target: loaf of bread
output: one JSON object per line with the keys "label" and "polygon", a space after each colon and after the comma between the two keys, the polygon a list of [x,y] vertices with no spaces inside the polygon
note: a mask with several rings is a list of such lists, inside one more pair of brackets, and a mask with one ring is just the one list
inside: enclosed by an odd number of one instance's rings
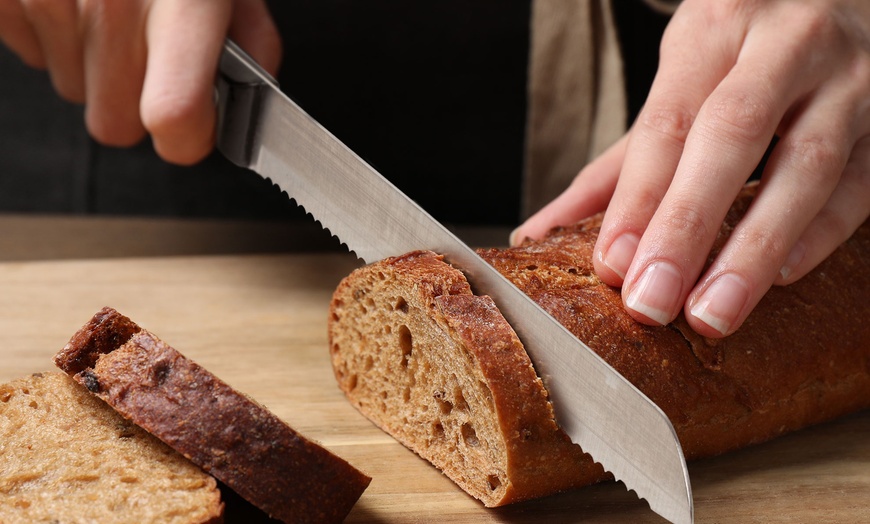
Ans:
{"label": "loaf of bread", "polygon": [[92,393],[104,400],[121,414],[160,439],[271,516],[289,523],[315,522],[320,523],[341,522],[369,484],[370,478],[327,450],[301,436],[268,410],[235,390],[126,317],[111,308],[104,308],[85,325],[55,357],[56,364]]}
{"label": "loaf of bread", "polygon": [[[721,340],[706,339],[695,334],[682,317],[666,327],[649,327],[635,322],[624,310],[619,291],[603,284],[594,273],[591,256],[601,218],[592,218],[571,227],[555,229],[547,238],[514,248],[481,250],[481,255],[647,395],[664,411],[672,422],[688,459],[724,453],[870,406],[870,223],[866,223],[820,267],[793,285],[772,288],[738,332]],[[463,275],[432,252],[418,252],[364,266],[342,281],[333,295],[329,323],[330,348],[336,379],[352,404],[377,425],[430,462],[487,506],[497,506],[564,490],[607,478],[603,471],[556,427],[543,385],[516,336],[488,297],[473,295]],[[728,215],[711,257],[715,255],[751,202],[753,187],[745,188]]]}
{"label": "loaf of bread", "polygon": [[0,386],[0,522],[6,524],[44,522],[69,522],[198,524],[223,522],[223,506],[216,480],[159,440],[128,421],[62,372],[35,374]]}

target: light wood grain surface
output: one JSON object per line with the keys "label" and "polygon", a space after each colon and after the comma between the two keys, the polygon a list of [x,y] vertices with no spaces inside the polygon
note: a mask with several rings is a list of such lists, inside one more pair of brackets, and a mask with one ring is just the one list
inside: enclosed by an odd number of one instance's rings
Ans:
{"label": "light wood grain surface", "polygon": [[[326,310],[333,287],[357,264],[350,256],[333,253],[316,254],[165,256],[128,258],[8,261],[0,263],[0,382],[53,368],[51,357],[88,318],[105,304],[115,307],[235,387],[262,402],[299,431],[329,448],[374,478],[347,522],[502,522],[507,523],[664,522],[620,484],[612,483],[490,511],[460,491],[444,476],[369,423],[345,401],[332,376],[326,341]],[[870,522],[870,411],[789,435],[776,441],[690,465],[698,523],[789,522]]]}

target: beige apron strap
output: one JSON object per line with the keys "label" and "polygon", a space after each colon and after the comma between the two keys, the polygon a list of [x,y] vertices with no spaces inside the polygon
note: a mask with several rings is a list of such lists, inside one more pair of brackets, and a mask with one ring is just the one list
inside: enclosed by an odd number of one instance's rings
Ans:
{"label": "beige apron strap", "polygon": [[561,193],[584,165],[625,133],[626,103],[621,59],[616,29],[608,0],[534,0],[532,11],[525,163],[523,214],[528,216]]}

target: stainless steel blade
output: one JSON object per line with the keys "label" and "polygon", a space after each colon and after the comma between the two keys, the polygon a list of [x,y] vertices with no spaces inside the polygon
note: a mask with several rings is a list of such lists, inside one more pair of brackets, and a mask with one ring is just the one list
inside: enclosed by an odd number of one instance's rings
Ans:
{"label": "stainless steel blade", "polygon": [[574,441],[647,502],[653,510],[674,523],[693,523],[693,499],[683,452],[670,421],[656,405],[444,227],[280,92],[275,82],[235,45],[228,41],[221,60],[221,77],[218,81],[220,116],[218,147],[234,162],[253,170],[277,184],[367,263],[425,248],[444,255],[447,261],[464,272],[476,293],[490,295],[519,336],[550,393],[559,424]]}

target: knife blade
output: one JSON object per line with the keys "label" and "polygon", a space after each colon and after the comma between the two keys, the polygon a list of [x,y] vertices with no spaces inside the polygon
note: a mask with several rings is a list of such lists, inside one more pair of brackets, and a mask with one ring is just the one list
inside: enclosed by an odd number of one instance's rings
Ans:
{"label": "knife blade", "polygon": [[416,250],[427,249],[443,255],[445,260],[465,274],[476,294],[490,295],[518,335],[549,392],[559,425],[579,446],[650,505],[652,510],[674,523],[693,523],[693,499],[685,458],[672,424],[654,403],[443,226],[282,93],[275,80],[232,41],[225,42],[217,82],[218,115],[217,148],[233,162],[270,179],[366,263]]}

